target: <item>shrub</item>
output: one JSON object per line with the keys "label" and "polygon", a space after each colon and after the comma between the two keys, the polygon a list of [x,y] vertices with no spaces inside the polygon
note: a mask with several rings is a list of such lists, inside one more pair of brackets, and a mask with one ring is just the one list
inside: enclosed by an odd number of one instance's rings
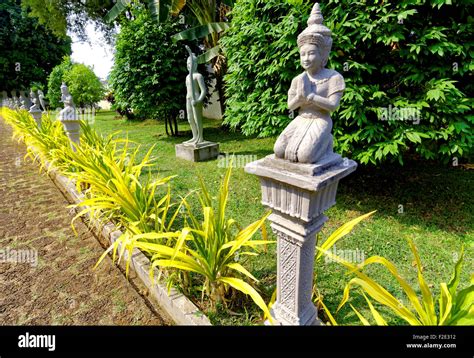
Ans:
{"label": "shrub", "polygon": [[2,108],[2,117],[13,127],[14,138],[27,144],[27,156],[34,162],[38,162],[41,168],[45,168],[48,162],[63,170],[75,170],[67,166],[65,158],[70,157],[72,152],[69,139],[64,132],[62,122],[53,119],[49,114],[42,115],[41,127],[39,127],[34,119],[26,110],[16,111],[6,108]]}
{"label": "shrub", "polygon": [[230,28],[221,40],[228,62],[228,73],[225,77],[227,99],[226,103],[225,122],[233,128],[240,128],[245,135],[257,134],[261,137],[276,135],[288,124],[287,93],[293,77],[300,72],[299,58],[296,40],[297,36],[304,28],[302,19],[309,14],[311,8],[309,4],[291,5],[284,1],[238,0],[231,12],[232,19]]}
{"label": "shrub", "polygon": [[63,107],[61,100],[61,92],[60,87],[63,82],[67,84],[69,91],[73,97],[76,106],[80,107],[91,106],[100,101],[104,95],[104,89],[102,84],[91,68],[83,64],[72,63],[69,57],[66,57],[61,64],[55,67],[49,76],[48,81],[48,92],[47,96],[52,109]]}
{"label": "shrub", "polygon": [[[272,242],[265,239],[261,240],[252,239],[255,234],[264,224],[270,212],[242,230],[236,221],[226,216],[226,209],[228,201],[231,168],[229,168],[221,184],[217,200],[212,199],[203,181],[201,179],[201,191],[198,196],[201,206],[203,220],[201,221],[192,210],[185,198],[181,204],[186,210],[186,221],[180,233],[171,233],[165,234],[157,232],[142,233],[136,228],[120,237],[109,249],[117,252],[119,244],[131,254],[133,249],[138,248],[148,253],[151,257],[152,262],[151,271],[156,267],[173,269],[180,273],[185,273],[184,277],[177,283],[189,291],[195,283],[186,273],[192,273],[198,276],[203,299],[208,297],[213,308],[218,302],[227,305],[228,298],[234,296],[235,291],[239,291],[250,296],[253,300],[264,312],[267,318],[271,316],[263,299],[253,286],[257,279],[239,262],[239,256],[251,255],[258,256],[257,247]],[[178,280],[176,275],[172,274],[168,276],[170,285]],[[167,239],[166,244],[162,240]]]}
{"label": "shrub", "polygon": [[[472,104],[473,82],[471,72],[473,67],[471,3],[465,0],[449,6],[447,1],[433,0],[427,3],[414,3],[408,0],[371,5],[344,0],[330,0],[321,4],[326,26],[332,30],[334,42],[328,67],[335,69],[344,75],[347,87],[339,110],[333,114],[335,149],[363,163],[377,163],[387,160],[397,160],[402,164],[404,156],[415,155],[425,159],[449,160],[454,157],[471,157],[474,146]],[[296,37],[306,23],[311,4],[306,1],[283,2],[275,0],[238,0],[232,12],[233,18],[230,29],[222,40],[229,64],[229,72],[226,77],[228,101],[225,122],[249,135],[256,134],[262,137],[279,134],[291,120],[286,107],[287,93],[292,77],[301,72],[296,42]],[[420,113],[420,122],[397,120],[382,120],[383,108],[411,109]]]}
{"label": "shrub", "polygon": [[91,68],[83,64],[73,64],[71,69],[65,73],[64,78],[65,83],[67,84],[70,92],[74,99],[75,105],[82,108],[86,106],[92,106],[100,101],[104,95],[104,88],[99,78],[95,74]]}
{"label": "shrub", "polygon": [[172,177],[160,179],[152,178],[150,173],[139,181],[143,171],[153,165],[154,159],[150,157],[154,147],[150,148],[142,160],[136,160],[140,148],[139,146],[131,150],[127,139],[124,144],[114,139],[108,146],[104,147],[82,144],[70,158],[70,164],[75,166],[79,170],[68,173],[69,178],[75,179],[77,187],[85,186],[89,189],[84,191],[85,197],[83,201],[72,206],[81,210],[74,219],[89,213],[96,217],[99,216],[106,221],[112,220],[120,227],[126,229],[131,225],[138,227],[141,231],[147,232],[152,230],[161,232],[168,231],[169,227],[165,225],[167,213],[171,205],[171,198],[170,189],[159,201],[155,194],[160,186],[166,186]]}
{"label": "shrub", "polygon": [[120,116],[124,117],[124,116],[128,119],[133,119],[134,117],[131,108],[123,108],[118,105],[115,99],[115,96],[113,90],[111,90],[107,92],[105,96],[105,100],[111,103],[111,109],[117,112]]}

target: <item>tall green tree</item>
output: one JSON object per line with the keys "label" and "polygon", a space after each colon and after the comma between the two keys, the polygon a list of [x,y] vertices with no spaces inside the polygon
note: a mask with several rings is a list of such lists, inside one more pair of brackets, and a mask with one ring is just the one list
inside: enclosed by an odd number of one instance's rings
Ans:
{"label": "tall green tree", "polygon": [[60,88],[63,82],[67,85],[70,93],[73,97],[76,106],[81,107],[92,106],[101,100],[104,96],[104,88],[100,80],[95,74],[91,68],[83,64],[72,63],[69,57],[65,57],[62,63],[56,66],[52,71],[48,79],[48,93],[47,95],[50,107],[54,109],[62,107],[61,96],[61,92]]}
{"label": "tall green tree", "polygon": [[104,96],[104,87],[100,80],[90,67],[83,64],[73,64],[70,70],[65,73],[64,80],[68,87],[69,91],[73,97],[76,106],[83,108],[87,106],[92,106],[100,101]]}
{"label": "tall green tree", "polygon": [[9,91],[22,88],[27,89],[32,82],[45,84],[48,75],[55,66],[60,63],[63,56],[71,54],[71,41],[69,37],[59,38],[43,26],[39,24],[37,20],[28,16],[28,12],[22,8],[19,0],[0,0],[0,91],[4,90]]}
{"label": "tall green tree", "polygon": [[[328,67],[342,73],[346,81],[346,90],[339,109],[333,114],[335,149],[363,163],[379,163],[385,160],[397,160],[402,163],[404,157],[411,156],[446,161],[472,156],[474,147],[474,118],[472,114],[474,81],[472,77],[474,50],[474,23],[471,15],[474,9],[472,1],[460,0],[455,3],[447,0],[416,2],[409,0],[379,2],[373,5],[345,0],[329,0],[321,4],[326,26],[332,30],[334,42]],[[295,38],[305,25],[313,2],[292,0],[285,1],[269,0],[238,0],[233,10],[231,28],[222,40],[229,63],[229,72],[226,78],[228,101],[225,122],[247,134],[265,136],[278,135],[292,119],[286,108],[287,94],[291,79],[302,71]],[[400,110],[412,111],[418,114],[413,118],[400,119]]]}

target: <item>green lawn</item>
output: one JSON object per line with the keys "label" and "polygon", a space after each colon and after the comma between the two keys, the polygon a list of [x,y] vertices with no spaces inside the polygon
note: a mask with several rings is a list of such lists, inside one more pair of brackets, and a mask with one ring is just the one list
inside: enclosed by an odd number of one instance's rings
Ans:
{"label": "green lawn", "polygon": [[[466,256],[461,282],[462,288],[466,285],[472,272],[474,245],[474,173],[459,167],[449,167],[434,163],[420,162],[408,162],[403,168],[398,165],[385,165],[379,168],[359,167],[357,171],[340,183],[337,198],[337,205],[326,212],[329,219],[322,232],[322,241],[342,224],[362,214],[374,210],[378,211],[371,219],[359,225],[354,232],[337,245],[337,250],[357,250],[364,253],[366,258],[372,255],[381,255],[395,263],[402,274],[414,285],[417,281],[414,260],[407,244],[407,239],[412,239],[418,248],[424,265],[423,274],[435,293],[439,293],[439,283],[449,281],[457,254],[462,244],[466,244]],[[217,161],[193,163],[175,157],[175,145],[191,137],[189,126],[181,121],[179,130],[182,136],[178,138],[167,137],[162,123],[154,120],[140,121],[127,121],[115,118],[115,113],[101,111],[96,117],[94,128],[104,134],[121,131],[120,135],[140,144],[142,155],[155,143],[154,155],[157,159],[156,176],[178,175],[172,182],[172,191],[176,200],[199,186],[196,174],[201,174],[215,194],[226,168],[220,168]],[[260,202],[260,186],[257,178],[244,172],[243,168],[236,168],[233,172],[231,183],[231,196],[227,214],[243,225],[247,225],[261,217],[265,211]],[[220,128],[220,121],[205,120],[205,139],[220,143],[221,154],[256,155],[259,159],[271,153],[275,138],[258,139],[245,137],[238,133],[228,132]],[[317,287],[324,296],[325,303],[334,314],[342,295],[342,291],[349,278],[337,263],[322,262],[317,268]],[[260,280],[266,302],[275,288],[276,268],[275,245],[268,247],[268,252],[249,262],[250,271]],[[210,314],[211,321],[220,324],[249,324],[260,319],[260,312],[255,308],[247,312],[235,306],[236,315]],[[404,297],[399,287],[383,267],[369,267],[367,272],[396,296]],[[335,317],[340,324],[359,324],[359,320],[347,304]],[[366,304],[359,294],[354,294],[351,302],[363,313],[367,313]]]}

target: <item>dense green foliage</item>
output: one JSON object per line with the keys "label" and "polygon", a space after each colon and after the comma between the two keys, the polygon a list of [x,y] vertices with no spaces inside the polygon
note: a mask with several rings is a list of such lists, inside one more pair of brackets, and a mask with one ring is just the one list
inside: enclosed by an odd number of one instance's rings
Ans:
{"label": "dense green foliage", "polygon": [[187,73],[186,64],[186,52],[184,47],[171,43],[170,36],[178,31],[179,24],[164,23],[159,25],[154,23],[150,15],[145,11],[136,10],[137,15],[135,19],[124,24],[117,38],[115,60],[110,77],[110,83],[115,95],[116,107],[121,108],[133,108],[135,114],[144,117],[176,116],[183,107],[185,102],[185,88],[184,79]]}
{"label": "dense green foliage", "polygon": [[41,0],[21,0],[21,5],[30,12],[30,16],[36,18],[40,23],[53,32],[56,36],[65,37],[68,29],[84,40],[87,38],[86,34],[85,27],[88,22],[92,22],[98,28],[107,35],[105,39],[112,39],[113,27],[103,21],[103,17],[114,5],[118,1],[114,0],[90,0],[82,1],[60,0],[49,1]]}
{"label": "dense green foliage", "polygon": [[27,12],[22,9],[19,1],[13,0],[0,0],[0,90],[10,91],[14,89],[28,88],[32,82],[45,84],[48,75],[56,64],[61,62],[62,57],[71,53],[71,43],[69,38],[59,39],[43,26],[39,25],[37,20],[27,16]]}
{"label": "dense green foliage", "polygon": [[[404,156],[413,155],[428,159],[448,160],[472,155],[474,144],[472,106],[473,81],[471,72],[473,68],[473,21],[469,14],[474,7],[467,1],[459,1],[451,6],[449,1],[433,0],[426,4],[416,4],[412,1],[387,1],[381,4],[371,5],[349,1],[331,0],[321,4],[326,26],[333,31],[334,43],[328,66],[344,75],[347,88],[339,109],[333,116],[334,124],[335,150],[365,163],[377,163],[388,159],[403,161]],[[257,134],[262,137],[279,134],[291,120],[286,107],[287,93],[292,78],[301,72],[295,37],[306,24],[311,4],[301,1],[283,2],[275,0],[238,0],[233,11],[232,27],[222,41],[228,58],[229,72],[226,78],[228,101],[225,121],[233,127],[242,129],[245,134]],[[397,118],[397,109],[408,109],[419,112],[419,118]],[[389,111],[389,120],[383,120],[384,107]]]}
{"label": "dense green foliage", "polygon": [[104,88],[100,80],[90,67],[83,64],[73,64],[71,69],[65,74],[64,78],[65,82],[68,86],[70,92],[74,99],[76,105],[80,107],[91,106],[100,101],[104,96]]}
{"label": "dense green foliage", "polygon": [[[110,82],[115,98],[115,108],[120,109],[132,108],[136,116],[143,118],[175,119],[180,115],[185,113],[185,100],[186,92],[185,79],[188,72],[186,65],[187,53],[183,44],[177,44],[171,41],[171,36],[182,29],[182,25],[177,22],[168,22],[157,24],[147,11],[138,8],[133,11],[136,19],[123,24],[117,39],[115,61],[110,77]],[[197,70],[205,75],[207,71],[202,66]]]}
{"label": "dense green foliage", "polygon": [[309,4],[297,5],[293,6],[283,1],[275,1],[241,0],[236,2],[235,6],[231,14],[232,18],[231,28],[221,40],[228,60],[228,74],[225,78],[227,98],[226,122],[233,127],[240,127],[245,134],[258,134],[262,137],[278,134],[289,122],[286,100],[286,96],[292,79],[299,71],[299,59],[296,41],[297,36],[304,28],[302,19],[308,14],[311,8]]}
{"label": "dense green foliage", "polygon": [[90,106],[100,101],[104,96],[104,89],[102,84],[91,68],[83,64],[72,63],[69,57],[65,57],[62,63],[55,67],[48,78],[48,98],[51,108],[55,109],[63,106],[61,102],[61,92],[60,87],[63,82],[67,84],[69,91],[73,97],[76,106],[82,107],[86,106]]}

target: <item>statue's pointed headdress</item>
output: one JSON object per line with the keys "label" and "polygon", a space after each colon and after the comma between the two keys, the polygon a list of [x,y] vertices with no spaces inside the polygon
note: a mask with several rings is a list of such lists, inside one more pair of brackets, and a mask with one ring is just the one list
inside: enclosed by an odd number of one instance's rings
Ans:
{"label": "statue's pointed headdress", "polygon": [[196,56],[192,51],[189,46],[185,45],[186,49],[189,55],[188,58],[188,60],[191,60],[191,67],[196,67],[198,61]]}
{"label": "statue's pointed headdress", "polygon": [[319,3],[317,3],[313,6],[312,11],[307,23],[308,27],[299,35],[297,39],[297,43],[299,48],[306,44],[312,44],[317,46],[320,48],[323,59],[323,66],[325,66],[330,51],[332,46],[332,34],[330,30],[323,23],[324,19],[322,15]]}

